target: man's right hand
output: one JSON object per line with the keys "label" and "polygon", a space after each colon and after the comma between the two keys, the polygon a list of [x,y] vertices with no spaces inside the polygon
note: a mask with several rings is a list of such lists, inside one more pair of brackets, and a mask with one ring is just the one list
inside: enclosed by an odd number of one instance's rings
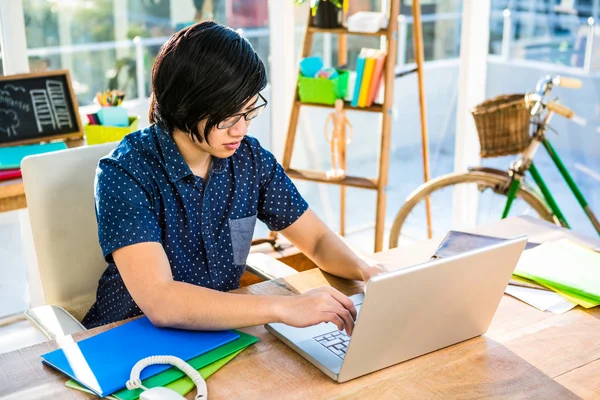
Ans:
{"label": "man's right hand", "polygon": [[283,297],[280,312],[280,321],[285,324],[296,327],[306,327],[315,325],[322,322],[330,322],[335,324],[340,331],[345,330],[348,335],[352,334],[357,313],[356,309],[351,299],[332,287],[326,286],[292,297]]}

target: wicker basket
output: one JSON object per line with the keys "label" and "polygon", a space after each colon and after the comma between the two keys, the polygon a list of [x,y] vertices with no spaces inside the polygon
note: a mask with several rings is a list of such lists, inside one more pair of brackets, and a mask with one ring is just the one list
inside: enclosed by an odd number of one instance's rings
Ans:
{"label": "wicker basket", "polygon": [[480,157],[485,158],[494,157],[520,153],[530,144],[530,114],[526,103],[524,94],[513,94],[495,97],[478,105],[471,110],[474,118],[480,141]]}

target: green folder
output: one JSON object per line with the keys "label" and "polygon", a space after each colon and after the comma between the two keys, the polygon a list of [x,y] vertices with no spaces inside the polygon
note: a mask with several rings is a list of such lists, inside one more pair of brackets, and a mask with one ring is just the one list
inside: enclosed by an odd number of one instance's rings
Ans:
{"label": "green folder", "polygon": [[[258,338],[240,331],[236,331],[241,337],[220,347],[187,361],[194,369],[198,370],[205,379],[211,375],[236,356],[244,349],[258,341]],[[162,386],[174,388],[168,385],[177,383],[174,390],[189,388],[186,393],[194,387],[193,382],[181,371],[174,367],[142,381],[143,385],[148,388]],[[124,389],[115,393],[110,397],[122,400],[133,400],[138,399],[142,389],[132,391]],[[65,386],[84,391],[88,391],[70,379]]]}
{"label": "green folder", "polygon": [[22,159],[30,155],[40,154],[50,152],[67,149],[65,142],[54,142],[56,143],[38,144],[19,146],[9,146],[0,148],[0,170],[7,169],[15,169],[20,168]]}
{"label": "green folder", "polygon": [[[202,368],[198,369],[198,371],[205,380],[238,355],[245,349],[241,349],[236,352]],[[184,396],[196,387],[190,377],[184,376],[164,386]],[[115,400],[134,399],[138,399],[140,394],[140,390],[130,391],[124,390],[107,397],[105,398]],[[93,395],[93,393],[73,380],[69,380],[66,384],[67,387],[85,392]]]}
{"label": "green folder", "polygon": [[557,289],[575,298],[591,304],[597,304],[600,300],[600,254],[578,245],[568,240],[561,240],[556,242],[546,243],[523,253],[514,273],[515,275],[532,280],[550,288]]}

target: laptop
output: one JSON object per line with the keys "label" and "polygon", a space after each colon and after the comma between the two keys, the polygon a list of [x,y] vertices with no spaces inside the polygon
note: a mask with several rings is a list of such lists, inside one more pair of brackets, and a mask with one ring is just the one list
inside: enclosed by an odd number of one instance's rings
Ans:
{"label": "laptop", "polygon": [[351,338],[331,323],[322,323],[308,328],[297,328],[278,323],[264,325],[267,329],[332,379],[341,383],[483,334],[488,328],[527,241],[527,237],[520,237],[445,258],[432,260],[425,263],[375,276],[366,285],[365,292],[351,297],[359,313]]}

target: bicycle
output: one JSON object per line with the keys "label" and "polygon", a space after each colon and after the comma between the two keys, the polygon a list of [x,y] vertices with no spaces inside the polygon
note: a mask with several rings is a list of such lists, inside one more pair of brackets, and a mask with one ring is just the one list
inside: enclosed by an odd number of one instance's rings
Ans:
{"label": "bicycle", "polygon": [[[396,216],[391,230],[389,248],[397,247],[401,234],[408,229],[407,218],[424,204],[426,199],[447,188],[455,189],[459,186],[469,189],[477,188],[479,195],[476,200],[480,206],[484,195],[491,194],[502,208],[501,218],[506,218],[515,207],[525,208],[524,213],[535,212],[539,218],[567,228],[570,226],[533,161],[539,147],[543,146],[595,229],[600,236],[600,223],[590,208],[584,196],[547,137],[545,132],[550,129],[549,123],[554,114],[558,114],[566,118],[574,120],[578,118],[572,110],[549,97],[554,85],[575,89],[581,88],[582,84],[580,80],[558,76],[546,76],[538,81],[535,92],[504,96],[483,103],[472,110],[476,123],[481,146],[482,157],[489,157],[512,154],[520,154],[507,171],[481,166],[470,168],[466,173],[452,173],[438,177],[422,185],[410,194]],[[447,213],[436,213],[434,222],[448,217]],[[528,171],[536,185],[532,185],[524,178]],[[531,124],[535,127],[531,135]]]}

